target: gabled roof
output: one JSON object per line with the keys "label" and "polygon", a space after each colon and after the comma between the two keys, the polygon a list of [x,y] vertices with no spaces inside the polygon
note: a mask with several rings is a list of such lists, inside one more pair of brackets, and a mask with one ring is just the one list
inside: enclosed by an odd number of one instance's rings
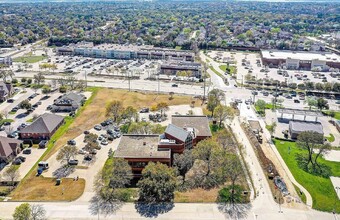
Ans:
{"label": "gabled roof", "polygon": [[0,90],[2,93],[2,95],[7,95],[9,93],[9,89],[7,85],[5,85],[7,84],[2,81],[0,81],[0,87],[3,89],[0,89]]}
{"label": "gabled roof", "polygon": [[67,94],[66,94],[61,97],[61,99],[66,99],[71,100],[77,103],[80,103],[84,98],[84,96],[80,94],[77,94],[72,92]]}
{"label": "gabled roof", "polygon": [[196,137],[197,136],[203,136],[208,137],[212,136],[210,129],[209,122],[208,118],[205,116],[199,116],[193,115],[195,116],[179,115],[172,115],[172,124],[176,125],[176,126],[184,129],[187,128],[195,128]]}
{"label": "gabled roof", "polygon": [[185,142],[185,141],[187,138],[189,134],[187,131],[182,128],[175,126],[177,125],[169,124],[166,129],[165,132],[165,133],[170,135],[179,140],[183,142]]}
{"label": "gabled roof", "polygon": [[31,124],[21,130],[20,133],[50,133],[63,121],[64,117],[58,115],[47,113],[45,113],[39,117]]}
{"label": "gabled roof", "polygon": [[3,157],[7,157],[15,151],[15,147],[18,145],[22,143],[22,141],[16,139],[4,137],[5,136],[0,136],[0,156]]}

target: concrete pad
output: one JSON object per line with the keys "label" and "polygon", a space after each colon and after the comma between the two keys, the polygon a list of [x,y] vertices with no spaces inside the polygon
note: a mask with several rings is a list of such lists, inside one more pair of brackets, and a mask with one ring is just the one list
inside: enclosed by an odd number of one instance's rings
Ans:
{"label": "concrete pad", "polygon": [[[340,177],[335,177],[331,176],[330,178],[334,188],[336,192],[339,199],[340,201]],[[337,188],[339,189],[336,189]]]}
{"label": "concrete pad", "polygon": [[[323,157],[324,159],[329,161],[340,162],[340,151],[336,150],[330,150],[327,154],[323,155]],[[315,152],[316,154],[318,151],[318,149],[314,150]]]}

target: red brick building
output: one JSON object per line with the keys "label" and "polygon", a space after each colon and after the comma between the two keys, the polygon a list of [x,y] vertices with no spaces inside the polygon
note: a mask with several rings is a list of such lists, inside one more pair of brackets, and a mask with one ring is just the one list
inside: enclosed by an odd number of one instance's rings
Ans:
{"label": "red brick building", "polygon": [[51,137],[63,123],[64,121],[64,117],[58,115],[47,113],[45,113],[37,118],[33,123],[22,129],[19,133],[19,138],[25,140],[25,139],[36,140],[49,140]]}
{"label": "red brick building", "polygon": [[156,134],[146,135],[133,134],[123,135],[113,157],[123,158],[127,160],[132,168],[132,171],[135,177],[139,178],[143,169],[150,162],[158,162],[166,164],[171,167],[172,163],[172,157],[174,153],[181,153],[186,149],[192,149],[200,141],[212,136],[210,130],[208,118],[205,116],[176,116],[172,116],[172,124],[168,125],[164,133],[160,135]]}

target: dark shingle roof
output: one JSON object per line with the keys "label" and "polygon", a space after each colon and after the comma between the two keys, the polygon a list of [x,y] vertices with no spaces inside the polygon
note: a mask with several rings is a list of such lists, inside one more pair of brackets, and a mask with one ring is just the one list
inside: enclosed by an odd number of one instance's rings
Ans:
{"label": "dark shingle roof", "polygon": [[45,113],[39,117],[31,124],[21,130],[20,133],[50,133],[63,121],[64,117],[58,115],[47,113]]}
{"label": "dark shingle roof", "polygon": [[11,153],[12,154],[15,149],[12,148],[11,145],[14,146],[15,146],[22,143],[22,141],[16,139],[0,136],[0,156],[4,157],[8,157]]}
{"label": "dark shingle roof", "polygon": [[172,124],[176,125],[177,127],[186,128],[195,128],[196,136],[205,136],[207,137],[212,136],[209,125],[209,121],[207,117],[205,116],[196,116],[172,115]]}
{"label": "dark shingle roof", "polygon": [[159,135],[123,135],[117,148],[117,149],[114,154],[114,157],[127,158],[163,158],[170,159],[171,155],[171,153],[169,149],[158,149],[159,137]]}
{"label": "dark shingle roof", "polygon": [[165,133],[170,135],[174,137],[183,142],[187,139],[188,135],[189,135],[187,131],[182,128],[175,126],[177,125],[169,124],[166,129],[165,132]]}

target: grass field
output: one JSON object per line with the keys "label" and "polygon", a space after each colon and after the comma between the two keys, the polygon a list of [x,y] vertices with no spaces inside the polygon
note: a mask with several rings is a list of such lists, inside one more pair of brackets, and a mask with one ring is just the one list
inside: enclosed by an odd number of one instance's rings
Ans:
{"label": "grass field", "polygon": [[[336,111],[338,112],[334,112],[335,114],[334,118],[338,120],[340,120],[340,111]],[[327,116],[328,115],[330,111],[323,111],[323,114],[324,112]]]}
{"label": "grass field", "polygon": [[221,189],[219,188],[214,188],[210,190],[205,190],[201,188],[196,188],[198,189],[194,189],[184,192],[180,192],[176,191],[175,193],[175,197],[174,202],[185,203],[192,203],[190,202],[199,203],[204,203],[202,202],[209,203],[213,203],[217,201],[218,191]]}
{"label": "grass field", "polygon": [[[319,210],[331,212],[335,208],[338,214],[340,211],[340,202],[337,197],[335,191],[331,182],[330,178],[326,178],[315,176],[306,172],[299,168],[296,158],[296,154],[305,152],[299,148],[298,148],[294,142],[290,142],[278,140],[273,140],[279,152],[295,178],[300,184],[304,186],[311,195],[313,199],[313,208]],[[317,162],[327,165],[331,168],[332,176],[340,176],[340,162],[335,162],[327,161],[321,158]],[[288,149],[290,145],[290,152]]]}
{"label": "grass field", "polygon": [[[236,74],[236,67],[234,66],[230,66],[229,64],[229,70],[231,75]],[[226,72],[227,70],[227,65],[220,65],[219,67],[222,71]]]}
{"label": "grass field", "polygon": [[327,140],[331,143],[335,141],[335,138],[333,134],[328,135],[330,136],[326,136]]}
{"label": "grass field", "polygon": [[214,68],[213,66],[210,66],[210,68],[212,71],[223,79],[225,78],[222,74],[215,69]]}
{"label": "grass field", "polygon": [[43,56],[21,56],[23,57],[18,57],[13,59],[13,62],[31,63],[35,63],[43,60],[47,57]]}
{"label": "grass field", "polygon": [[11,195],[13,201],[72,201],[78,198],[82,195],[85,185],[85,179],[79,179],[78,181],[74,181],[73,178],[63,178],[62,183],[58,186],[56,186],[56,178],[47,178],[41,177],[35,177],[30,179],[30,185],[24,190],[15,190]]}

